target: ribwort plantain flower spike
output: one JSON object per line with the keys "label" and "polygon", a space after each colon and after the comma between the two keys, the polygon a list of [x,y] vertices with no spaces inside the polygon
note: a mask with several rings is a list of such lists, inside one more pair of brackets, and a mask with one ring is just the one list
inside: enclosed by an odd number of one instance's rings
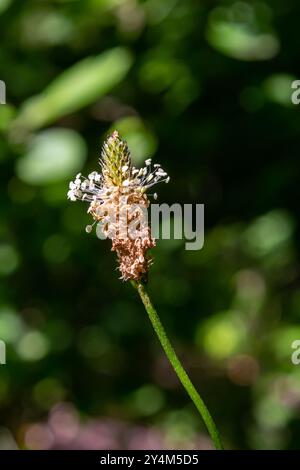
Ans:
{"label": "ribwort plantain flower spike", "polygon": [[[153,306],[146,290],[144,281],[146,280],[151,261],[148,250],[156,245],[151,235],[148,219],[145,215],[150,203],[147,193],[148,189],[160,182],[169,182],[169,177],[159,164],[152,165],[151,159],[146,159],[144,168],[138,169],[132,165],[129,149],[126,142],[120,138],[118,132],[114,131],[103,144],[100,162],[101,172],[94,171],[86,178],[79,173],[69,186],[68,197],[71,201],[81,200],[89,202],[88,213],[93,217],[94,223],[86,226],[86,232],[91,233],[94,224],[98,222],[102,224],[102,232],[112,240],[112,248],[117,254],[122,280],[129,280],[137,291],[143,303],[154,330],[177,376],[201,415],[204,422],[217,449],[222,449],[222,445],[217,428],[205,404],[186,373],[169,340],[157,312]],[[128,230],[132,223],[136,222],[138,216],[138,236],[132,237]],[[153,199],[157,200],[157,194],[153,193]]]}
{"label": "ribwort plantain flower spike", "polygon": [[[170,178],[158,163],[152,166],[151,158],[147,159],[143,168],[139,169],[132,165],[130,153],[127,143],[121,139],[117,131],[114,131],[103,144],[100,162],[101,172],[94,171],[85,178],[79,173],[69,186],[68,197],[71,201],[81,200],[89,203],[88,211],[94,219],[94,223],[101,222],[104,234],[112,240],[112,248],[117,254],[122,279],[126,281],[146,279],[152,260],[147,251],[155,246],[155,241],[151,234],[150,226],[143,215],[149,206],[150,202],[146,193],[148,189],[160,182],[168,183]],[[139,216],[139,236],[131,237],[127,230],[134,222]],[[93,225],[86,226],[86,233],[91,233]],[[152,196],[157,200],[157,193]]]}

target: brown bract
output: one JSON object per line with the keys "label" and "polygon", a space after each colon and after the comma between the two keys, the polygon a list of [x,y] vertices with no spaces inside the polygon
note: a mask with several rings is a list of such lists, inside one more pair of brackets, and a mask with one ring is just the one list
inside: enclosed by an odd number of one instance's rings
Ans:
{"label": "brown bract", "polygon": [[155,240],[151,235],[151,231],[148,223],[147,210],[149,203],[148,197],[135,189],[131,189],[115,188],[105,200],[101,203],[95,201],[90,204],[89,212],[97,222],[101,222],[101,228],[106,237],[112,239],[112,248],[117,254],[122,280],[140,280],[146,278],[152,260],[147,251],[155,246]]}

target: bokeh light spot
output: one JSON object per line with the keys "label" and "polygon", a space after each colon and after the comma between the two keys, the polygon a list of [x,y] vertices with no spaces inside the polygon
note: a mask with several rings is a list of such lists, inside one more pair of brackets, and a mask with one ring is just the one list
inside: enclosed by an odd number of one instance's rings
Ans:
{"label": "bokeh light spot", "polygon": [[158,388],[152,385],[145,385],[139,389],[134,393],[133,400],[133,404],[136,411],[140,414],[144,416],[148,416],[157,413],[163,406],[165,401],[162,391]]}
{"label": "bokeh light spot", "polygon": [[49,345],[48,340],[45,335],[38,331],[30,331],[23,336],[17,345],[17,351],[21,358],[26,361],[35,361],[40,360],[45,357],[49,349]]}
{"label": "bokeh light spot", "polygon": [[59,181],[66,181],[82,168],[86,157],[86,144],[80,135],[76,131],[65,129],[53,128],[41,132],[33,137],[26,154],[18,160],[16,167],[16,171],[20,179],[27,183],[35,185],[40,185],[47,184]]}

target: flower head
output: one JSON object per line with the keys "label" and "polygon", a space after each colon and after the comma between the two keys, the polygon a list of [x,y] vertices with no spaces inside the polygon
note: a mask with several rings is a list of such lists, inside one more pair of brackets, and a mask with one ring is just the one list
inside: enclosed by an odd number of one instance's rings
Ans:
{"label": "flower head", "polygon": [[[146,214],[147,209],[150,203],[146,191],[159,182],[169,182],[169,177],[159,164],[152,165],[151,159],[146,159],[144,168],[138,169],[132,165],[129,149],[126,142],[120,138],[118,132],[114,131],[103,144],[100,162],[101,172],[94,171],[85,178],[79,173],[69,186],[68,197],[71,201],[81,200],[89,203],[88,211],[94,219],[94,224],[99,221],[105,235],[112,239],[112,250],[117,253],[121,278],[125,280],[139,280],[146,277],[152,260],[147,253],[149,249],[155,246],[155,241],[152,237]],[[90,232],[93,225],[88,225],[85,231]],[[135,232],[133,237],[131,228],[135,226]],[[158,196],[154,194],[154,200]]]}

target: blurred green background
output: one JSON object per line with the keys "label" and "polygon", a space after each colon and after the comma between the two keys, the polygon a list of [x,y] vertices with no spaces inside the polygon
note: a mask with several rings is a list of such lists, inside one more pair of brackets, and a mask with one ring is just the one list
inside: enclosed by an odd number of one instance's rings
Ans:
{"label": "blurred green background", "polygon": [[129,284],[119,282],[115,257],[108,241],[99,241],[94,233],[87,235],[84,227],[90,221],[85,204],[66,201],[67,184],[79,170],[86,174],[96,168],[102,142],[109,131],[117,128],[130,146],[136,166],[151,155],[172,175],[170,185],[158,188],[159,202],[204,203],[206,226],[204,250],[186,252],[183,240],[158,241],[148,288],[179,354],[217,422],[227,449],[299,449],[300,429],[300,368],[291,363],[291,342],[300,338],[300,287],[299,164],[300,108],[291,104],[291,82],[300,77],[299,4],[297,0],[250,1],[174,0],[0,0],[0,77],[7,85],[7,105],[0,105],[1,218],[0,225],[0,338],[7,343],[7,365],[0,365],[0,447],[38,449],[109,449],[212,448],[205,428],[162,353],[139,299]]}

